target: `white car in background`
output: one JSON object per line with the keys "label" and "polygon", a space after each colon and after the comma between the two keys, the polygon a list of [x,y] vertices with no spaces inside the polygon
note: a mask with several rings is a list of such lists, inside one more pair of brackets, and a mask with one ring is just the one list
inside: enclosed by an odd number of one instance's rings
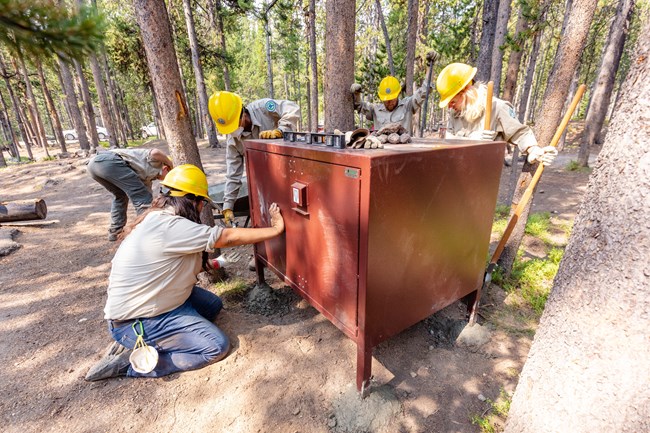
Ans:
{"label": "white car in background", "polygon": [[[78,140],[78,135],[75,129],[71,129],[69,130],[64,130],[62,131],[65,141]],[[104,141],[108,139],[109,135],[107,129],[103,127],[97,126],[97,133],[100,141]]]}
{"label": "white car in background", "polygon": [[151,122],[151,123],[141,128],[141,135],[143,139],[145,139],[152,136],[158,136],[158,133],[157,128],[154,122]]}

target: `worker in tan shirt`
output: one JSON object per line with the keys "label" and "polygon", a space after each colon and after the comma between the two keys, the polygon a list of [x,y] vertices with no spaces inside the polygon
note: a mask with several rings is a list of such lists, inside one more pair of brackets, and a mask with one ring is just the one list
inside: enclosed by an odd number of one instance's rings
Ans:
{"label": "worker in tan shirt", "polygon": [[[264,213],[271,227],[255,228],[224,228],[220,226],[211,227],[200,223],[200,213],[210,201],[206,176],[198,167],[186,164],[172,169],[162,182],[161,193],[153,202],[150,208],[124,229],[125,237],[114,256],[108,285],[106,305],[104,311],[110,333],[115,342],[103,359],[90,370],[84,379],[92,381],[121,376],[138,377],[159,377],[178,372],[200,368],[225,357],[229,349],[229,338],[213,323],[222,307],[222,301],[218,296],[196,285],[198,272],[218,266],[207,257],[214,249],[261,242],[275,237],[284,231],[284,222],[277,204],[272,204]],[[155,358],[152,362],[135,355],[142,352],[141,341],[152,351]]]}
{"label": "worker in tan shirt", "polygon": [[462,63],[452,63],[443,69],[437,79],[436,86],[440,96],[440,108],[448,107],[450,112],[446,138],[462,138],[484,140],[497,140],[504,141],[517,146],[522,154],[527,154],[528,163],[536,163],[551,164],[557,154],[557,150],[553,146],[540,147],[530,127],[519,122],[512,104],[499,98],[492,98],[492,113],[489,129],[485,129],[485,110],[487,98],[487,86],[483,83],[474,83],[473,79],[476,73],[476,68]]}

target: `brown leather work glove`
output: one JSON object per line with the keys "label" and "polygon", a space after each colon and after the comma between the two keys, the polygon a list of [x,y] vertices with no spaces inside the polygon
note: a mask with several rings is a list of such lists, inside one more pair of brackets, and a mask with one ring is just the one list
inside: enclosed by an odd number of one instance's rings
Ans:
{"label": "brown leather work glove", "polygon": [[275,139],[284,137],[282,131],[278,129],[276,129],[272,130],[262,131],[260,134],[260,138],[263,139]]}

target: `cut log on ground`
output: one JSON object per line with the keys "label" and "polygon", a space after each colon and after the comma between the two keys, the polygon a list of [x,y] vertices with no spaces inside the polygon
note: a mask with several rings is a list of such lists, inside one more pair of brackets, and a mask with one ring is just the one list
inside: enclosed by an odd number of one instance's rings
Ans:
{"label": "cut log on ground", "polygon": [[4,222],[34,220],[41,219],[45,219],[47,212],[47,207],[45,201],[42,199],[36,199],[34,200],[26,200],[2,203],[0,203],[0,223]]}

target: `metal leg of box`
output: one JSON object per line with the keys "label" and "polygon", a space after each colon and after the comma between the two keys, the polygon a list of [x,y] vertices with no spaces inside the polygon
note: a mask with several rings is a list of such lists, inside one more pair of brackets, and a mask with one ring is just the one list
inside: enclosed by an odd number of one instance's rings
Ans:
{"label": "metal leg of box", "polygon": [[360,393],[362,397],[366,397],[366,392],[368,388],[371,375],[372,348],[367,345],[364,338],[360,338],[357,343],[357,389]]}

